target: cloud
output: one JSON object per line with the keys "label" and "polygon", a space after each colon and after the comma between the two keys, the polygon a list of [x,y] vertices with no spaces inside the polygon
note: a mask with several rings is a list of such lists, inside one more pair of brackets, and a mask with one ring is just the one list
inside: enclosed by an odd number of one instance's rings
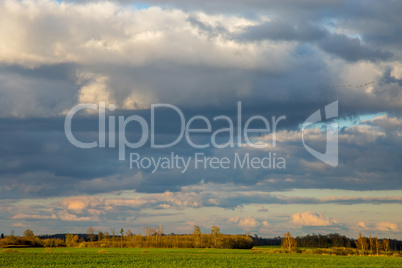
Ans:
{"label": "cloud", "polygon": [[264,208],[262,205],[258,205],[257,207],[259,212],[268,212],[268,209]]}
{"label": "cloud", "polygon": [[28,226],[25,224],[18,222],[16,223],[15,223],[10,226],[15,227],[27,228]]}
{"label": "cloud", "polygon": [[[92,80],[82,88],[78,97],[79,101],[96,101],[100,98],[105,98],[126,109],[140,108],[150,103],[140,103],[153,95],[144,91],[149,90],[159,92],[152,101],[157,101],[164,93],[148,81],[144,85],[144,79],[125,79],[124,83],[117,80],[119,75],[113,72],[110,67],[125,69],[132,73],[136,67],[153,65],[157,62],[169,62],[169,66],[178,65],[202,65],[223,68],[256,69],[265,68],[277,69],[284,62],[278,56],[286,56],[287,47],[274,44],[261,46],[236,42],[220,34],[212,39],[203,32],[195,31],[199,26],[194,26],[194,15],[175,9],[165,10],[159,7],[152,7],[148,9],[136,10],[108,2],[82,4],[74,3],[59,3],[52,1],[29,2],[5,1],[2,5],[2,22],[13,26],[11,31],[3,28],[0,39],[9,41],[1,44],[0,62],[10,65],[17,65],[32,69],[40,68],[42,66],[68,63],[77,65],[77,83],[80,84],[82,80],[90,75]],[[232,22],[251,24],[244,18],[228,18],[220,20],[221,28],[231,31]],[[214,21],[215,19],[207,14],[197,15],[204,21]],[[271,57],[271,62],[261,61],[262,55]],[[103,92],[94,95],[95,86]],[[16,37],[13,32],[25,33]],[[132,101],[133,96],[140,98]],[[24,19],[32,16],[32,20]],[[107,80],[108,88],[104,87]],[[138,107],[132,104],[136,102]]]}
{"label": "cloud", "polygon": [[365,124],[376,127],[380,127],[382,129],[390,130],[394,130],[401,129],[402,127],[402,119],[400,118],[391,116],[387,114],[379,116],[378,116],[368,120],[362,120],[362,124]]}
{"label": "cloud", "polygon": [[[244,230],[254,230],[262,225],[262,223],[255,219],[251,217],[242,218],[238,217],[234,217],[229,219],[229,222],[232,222],[236,224],[241,228]],[[268,225],[268,221],[264,221],[264,226]]]}
{"label": "cloud", "polygon": [[[140,194],[133,192],[122,192],[105,196],[82,196],[65,198],[61,201],[49,202],[38,201],[22,206],[18,204],[12,206],[2,214],[3,218],[9,220],[20,220],[30,228],[37,229],[33,221],[42,223],[45,225],[86,227],[102,221],[104,226],[119,224],[131,229],[141,230],[144,225],[153,223],[158,218],[168,230],[179,231],[176,227],[186,230],[195,224],[208,229],[212,223],[209,216],[213,213],[214,223],[228,232],[237,233],[245,231],[268,235],[281,234],[288,229],[297,234],[300,227],[306,228],[314,227],[321,232],[328,232],[343,230],[343,232],[358,232],[362,230],[378,230],[382,226],[383,232],[391,232],[395,225],[381,225],[368,224],[364,221],[360,221],[355,227],[342,224],[335,219],[327,217],[320,213],[311,211],[292,214],[290,223],[286,214],[277,215],[277,211],[285,211],[290,206],[298,205],[314,207],[318,205],[329,207],[338,206],[347,213],[344,205],[364,204],[368,202],[378,204],[382,201],[385,206],[387,199],[400,203],[400,198],[386,198],[338,197],[316,199],[312,198],[298,197],[291,193],[287,196],[265,194],[261,194],[259,188],[253,190],[249,187],[242,187],[244,191],[240,191],[235,185],[221,185],[201,184],[193,187],[185,187],[179,192],[170,192],[155,194]],[[255,207],[263,208],[268,204],[275,204],[270,212],[269,221],[261,215],[261,211],[255,211]],[[208,214],[204,220],[196,215]],[[179,221],[172,225],[171,218],[173,217]],[[224,218],[221,213],[235,216]],[[188,214],[188,210],[193,212]]]}
{"label": "cloud", "polygon": [[107,105],[117,102],[111,98],[111,90],[107,87],[108,77],[100,75],[89,73],[81,73],[77,75],[78,79],[77,83],[82,85],[79,93],[78,100],[79,103],[93,103],[97,104],[101,102],[105,102],[106,107]]}
{"label": "cloud", "polygon": [[366,228],[366,226],[365,222],[361,221],[359,222],[358,222],[356,226],[359,228]]}
{"label": "cloud", "polygon": [[76,215],[63,212],[58,215],[60,219],[60,220],[65,221],[79,221],[77,222],[84,221],[95,221],[100,219],[96,217],[80,217]]}
{"label": "cloud", "polygon": [[392,53],[378,49],[373,49],[362,43],[358,37],[352,38],[344,34],[332,33],[324,28],[309,24],[303,24],[293,25],[287,21],[279,21],[275,20],[266,22],[246,28],[244,32],[240,36],[241,39],[250,40],[270,40],[293,41],[310,42],[317,45],[324,51],[337,56],[348,61],[370,60],[369,61],[385,60],[391,57]]}
{"label": "cloud", "polygon": [[21,219],[30,220],[38,220],[53,219],[57,219],[57,216],[55,214],[49,215],[40,215],[30,214],[18,213],[12,217],[12,219],[16,219],[21,220]]}
{"label": "cloud", "polygon": [[312,41],[320,39],[329,34],[323,29],[313,25],[304,24],[300,24],[296,26],[288,22],[290,21],[274,20],[270,20],[267,22],[263,22],[259,24],[250,26],[244,29],[239,38],[249,41],[250,40],[260,41],[265,40],[271,40],[294,41]]}
{"label": "cloud", "polygon": [[330,35],[326,38],[322,40],[318,43],[320,48],[327,52],[335,55],[339,57],[348,61],[371,60],[369,61],[385,60],[391,58],[392,53],[378,49],[372,49],[361,43],[360,39],[356,37],[355,38],[351,38],[343,34],[333,34],[335,35]]}
{"label": "cloud", "polygon": [[291,220],[294,225],[309,226],[331,226],[339,224],[338,220],[333,219],[323,216],[323,214],[315,212],[309,211],[305,211],[307,212],[297,213],[291,215]]}
{"label": "cloud", "polygon": [[376,224],[376,228],[381,231],[387,232],[390,231],[394,232],[398,232],[399,230],[398,226],[394,223],[390,222],[380,222]]}
{"label": "cloud", "polygon": [[71,200],[63,200],[63,205],[67,206],[67,209],[77,211],[81,211],[86,208],[87,208],[88,204],[85,200],[79,199],[75,199]]}
{"label": "cloud", "polygon": [[[77,103],[87,101],[96,102],[101,101],[112,102],[122,109],[142,109],[157,101],[195,108],[235,103],[239,98],[266,107],[278,105],[278,101],[286,103],[297,102],[302,98],[318,104],[332,97],[349,96],[341,99],[347,104],[352,94],[354,99],[368,98],[357,105],[373,108],[386,107],[395,99],[388,96],[392,92],[377,94],[376,103],[362,92],[345,93],[331,88],[324,98],[318,92],[328,85],[348,77],[356,78],[361,66],[352,63],[359,60],[386,61],[391,54],[343,33],[334,33],[327,29],[335,25],[315,26],[323,24],[321,18],[305,14],[300,18],[289,16],[281,16],[291,18],[285,22],[273,16],[256,18],[248,17],[243,14],[213,14],[209,12],[181,9],[183,3],[172,1],[174,8],[162,8],[155,5],[145,9],[134,9],[123,4],[107,2],[92,2],[84,4],[79,2],[59,3],[52,1],[31,2],[10,0],[2,3],[1,25],[13,25],[1,31],[1,40],[9,41],[1,44],[0,62],[9,73],[2,80],[4,105],[0,111],[0,117],[15,116],[21,117],[50,116],[63,113]],[[280,14],[294,14],[289,6],[270,2],[269,7]],[[369,67],[382,74],[391,66],[399,66],[395,59],[388,64],[374,64]],[[319,12],[326,5],[308,3],[308,12]],[[338,62],[318,49],[315,42],[325,51],[349,62]],[[356,107],[356,101],[350,101],[348,110]],[[340,28],[348,28],[335,19],[334,23]],[[308,59],[302,56],[305,52],[309,54]],[[366,77],[371,73],[366,71],[362,74]],[[268,3],[260,3],[259,5],[268,7]],[[400,102],[393,109],[402,107]],[[337,4],[329,5],[336,10]],[[14,35],[17,31],[25,34]]]}

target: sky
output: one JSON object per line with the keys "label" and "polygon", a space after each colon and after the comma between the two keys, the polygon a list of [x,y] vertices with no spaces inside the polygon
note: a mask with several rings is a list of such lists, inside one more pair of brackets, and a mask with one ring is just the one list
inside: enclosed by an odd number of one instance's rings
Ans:
{"label": "sky", "polygon": [[[165,233],[190,233],[196,224],[209,233],[212,225],[220,226],[222,233],[256,233],[264,237],[279,236],[288,231],[293,235],[338,233],[353,237],[363,234],[402,239],[402,64],[401,1],[273,0],[198,1],[188,0],[104,1],[0,0],[0,234],[21,233],[28,228],[39,234],[64,233],[84,233],[89,226],[103,232],[121,228],[144,234],[143,227],[162,225]],[[302,128],[313,113],[322,119],[308,128]],[[85,144],[97,144],[92,148],[79,148],[68,135]],[[188,161],[187,167],[174,165],[171,157]],[[165,168],[154,165],[158,159],[170,161]],[[256,163],[235,166],[248,156]],[[177,142],[165,148],[155,148],[152,139],[159,145]],[[245,137],[246,122],[255,130]],[[212,159],[228,161],[227,165],[207,162]],[[328,144],[335,144],[337,150],[328,149]],[[70,114],[71,129],[66,128]],[[71,115],[73,107],[81,109]],[[264,158],[265,166],[257,165]]]}

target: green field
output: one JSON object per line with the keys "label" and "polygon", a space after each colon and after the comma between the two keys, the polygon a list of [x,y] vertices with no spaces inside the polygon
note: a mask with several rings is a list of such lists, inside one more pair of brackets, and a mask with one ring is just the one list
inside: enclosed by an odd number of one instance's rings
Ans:
{"label": "green field", "polygon": [[103,253],[99,253],[100,248],[56,248],[52,249],[36,248],[26,248],[22,249],[17,249],[21,252],[0,252],[0,267],[41,267],[45,266],[60,267],[72,266],[83,267],[122,267],[126,266],[135,267],[247,267],[402,267],[402,258],[394,257],[368,257],[346,256],[333,256],[302,254],[279,254],[255,253],[251,250],[202,249],[145,249],[133,248],[135,249],[106,248]]}

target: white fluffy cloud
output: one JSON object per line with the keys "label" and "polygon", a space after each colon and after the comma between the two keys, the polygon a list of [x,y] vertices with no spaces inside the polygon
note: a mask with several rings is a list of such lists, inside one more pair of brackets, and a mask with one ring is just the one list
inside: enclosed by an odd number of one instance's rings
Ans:
{"label": "white fluffy cloud", "polygon": [[[58,114],[71,107],[73,102],[114,102],[119,108],[130,109],[140,109],[148,107],[152,102],[165,101],[172,103],[184,103],[192,99],[190,94],[203,94],[202,99],[210,101],[209,95],[216,89],[205,84],[194,87],[194,83],[180,85],[186,89],[178,89],[179,82],[173,76],[177,66],[188,69],[186,66],[212,68],[227,68],[245,70],[252,69],[277,72],[286,68],[291,61],[291,55],[294,45],[288,43],[266,42],[260,43],[236,41],[225,34],[238,32],[255,22],[242,17],[226,15],[215,16],[199,12],[187,12],[176,9],[164,9],[156,6],[140,10],[110,2],[70,3],[47,0],[35,1],[23,1],[8,0],[0,2],[0,60],[0,64],[15,65],[34,70],[44,65],[65,64],[75,65],[76,73],[75,82],[81,87],[67,103],[61,103],[63,107],[53,107],[52,111],[42,103],[19,100],[21,107],[13,107],[16,111],[1,111],[3,116],[54,115],[54,108],[58,108]],[[34,83],[23,84],[16,82],[17,85],[10,85],[14,92],[21,88],[17,94],[26,91],[35,98],[48,100],[53,91],[61,86],[54,81],[53,86],[44,91],[36,89]],[[222,90],[237,95],[247,94],[249,85],[245,81],[243,84],[235,83]],[[133,74],[141,72],[137,68],[159,68],[160,64],[167,65],[163,75],[157,74],[158,70],[149,70],[145,75]],[[63,90],[73,92],[75,85],[71,83],[71,88]],[[158,81],[164,77],[169,80],[168,84],[164,81]],[[162,86],[170,88],[168,95]],[[28,109],[30,103],[36,109]],[[50,98],[49,103],[56,102]]]}
{"label": "white fluffy cloud", "polygon": [[339,223],[337,220],[326,217],[323,214],[311,211],[305,211],[307,212],[296,213],[292,215],[291,216],[291,220],[294,225],[309,226],[330,226],[335,225]]}
{"label": "white fluffy cloud", "polygon": [[[282,87],[298,87],[297,83],[284,82],[262,85],[254,80],[261,73],[275,76],[282,73],[293,72],[295,68],[312,63],[294,54],[300,45],[299,40],[290,41],[265,39],[256,41],[235,38],[250,26],[264,24],[272,19],[265,16],[250,18],[241,15],[215,14],[154,6],[144,9],[136,9],[132,6],[109,2],[58,2],[49,0],[33,1],[6,0],[0,3],[0,64],[25,68],[35,71],[44,66],[59,64],[70,64],[74,74],[68,86],[55,82],[45,87],[31,81],[27,83],[2,81],[3,85],[11,84],[4,88],[2,98],[19,106],[0,110],[0,116],[48,116],[64,112],[77,102],[113,102],[121,109],[143,109],[156,102],[164,102],[181,105],[190,103],[194,105],[219,104],[230,96],[237,98],[261,96],[282,100],[293,96]],[[311,44],[304,44],[317,53],[313,56],[328,66],[328,84],[334,79],[342,79],[342,83],[361,83],[367,80],[379,80],[386,69],[393,65],[397,71],[397,60],[386,65],[367,62],[347,63],[329,56]],[[390,98],[388,93],[399,92],[396,84],[387,89],[366,88],[366,94],[359,89],[337,90],[340,95],[353,95],[352,103],[363,95],[400,106],[398,98]],[[26,101],[20,96],[26,94],[31,96]],[[306,84],[305,87],[316,86]]]}
{"label": "white fluffy cloud", "polygon": [[366,225],[364,221],[361,221],[357,223],[356,227],[360,228],[364,228],[362,229],[366,228]]}
{"label": "white fluffy cloud", "polygon": [[399,231],[398,225],[394,223],[390,222],[380,222],[376,224],[376,228],[381,231],[387,232],[390,231],[395,232]]}
{"label": "white fluffy cloud", "polygon": [[237,226],[246,231],[255,230],[261,226],[265,226],[263,227],[269,226],[268,221],[260,221],[254,218],[250,217],[243,217],[245,218],[239,217],[233,217],[229,219],[229,222],[235,223]]}

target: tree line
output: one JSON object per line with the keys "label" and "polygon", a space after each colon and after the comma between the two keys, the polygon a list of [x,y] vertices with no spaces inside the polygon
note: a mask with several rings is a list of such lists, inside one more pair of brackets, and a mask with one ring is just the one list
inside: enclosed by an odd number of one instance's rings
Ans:
{"label": "tree line", "polygon": [[[372,236],[366,237],[360,234],[358,239],[349,238],[343,235],[336,233],[324,235],[318,234],[309,234],[305,236],[298,236],[294,238],[298,247],[313,248],[327,248],[338,247],[353,248],[367,250],[375,249],[374,245],[376,244],[379,249],[381,248],[388,249],[394,251],[402,251],[402,241],[394,239],[371,237]],[[264,238],[257,235],[253,235],[254,245],[258,246],[271,245],[281,245],[284,237]],[[370,244],[372,245],[370,248]]]}
{"label": "tree line", "polygon": [[117,233],[114,228],[109,232],[96,231],[94,227],[90,226],[87,230],[85,234],[64,234],[35,236],[33,231],[29,229],[25,230],[22,236],[9,235],[7,236],[1,235],[0,240],[0,247],[133,247],[146,248],[150,247],[157,248],[227,248],[248,249],[254,246],[273,245],[281,245],[284,250],[292,251],[297,247],[306,248],[332,248],[336,247],[351,248],[369,252],[373,254],[383,251],[402,251],[402,241],[391,239],[379,238],[370,236],[366,237],[360,234],[358,239],[352,239],[336,233],[327,235],[315,234],[293,237],[289,233],[285,233],[282,237],[266,238],[259,237],[257,234],[252,237],[248,234],[244,235],[234,235],[222,234],[218,226],[212,226],[210,233],[202,233],[200,227],[195,225],[192,234],[164,234],[162,226],[150,227],[148,226],[144,227],[144,235],[140,234],[135,234],[128,230],[121,229]]}
{"label": "tree line", "polygon": [[[344,236],[340,236],[339,234],[330,234],[326,236],[318,235],[308,235],[304,237],[299,237],[295,238],[291,236],[289,232],[286,232],[281,239],[281,252],[301,253],[312,254],[340,255],[347,256],[351,255],[380,256],[378,255],[387,256],[397,256],[402,257],[402,252],[392,251],[391,245],[395,242],[385,238],[381,239],[372,236],[366,237],[359,233],[359,236],[357,240],[350,239]],[[396,245],[400,244],[401,241],[397,241]],[[271,252],[275,252],[278,250],[271,250]]]}
{"label": "tree line", "polygon": [[195,224],[193,234],[186,234],[182,235],[178,234],[164,234],[161,226],[155,227],[145,227],[144,230],[145,235],[135,234],[129,230],[125,231],[122,227],[117,235],[113,228],[110,233],[106,232],[96,231],[92,226],[88,228],[85,236],[76,234],[71,234],[67,233],[64,238],[41,238],[34,235],[32,230],[27,229],[21,237],[10,235],[0,240],[0,247],[14,247],[21,246],[44,247],[96,247],[105,248],[109,247],[140,248],[219,248],[242,249],[251,249],[253,246],[253,240],[248,234],[244,235],[234,235],[222,234],[219,226],[212,226],[210,233],[202,233],[200,227]]}

